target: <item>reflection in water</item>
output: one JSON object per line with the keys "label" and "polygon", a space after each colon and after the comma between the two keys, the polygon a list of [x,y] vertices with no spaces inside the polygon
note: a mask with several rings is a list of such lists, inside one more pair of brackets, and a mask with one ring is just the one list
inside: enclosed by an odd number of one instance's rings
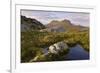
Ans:
{"label": "reflection in water", "polygon": [[66,54],[65,59],[72,60],[88,60],[89,58],[89,53],[83,49],[80,45],[76,45],[75,47],[70,48],[70,50],[68,54]]}

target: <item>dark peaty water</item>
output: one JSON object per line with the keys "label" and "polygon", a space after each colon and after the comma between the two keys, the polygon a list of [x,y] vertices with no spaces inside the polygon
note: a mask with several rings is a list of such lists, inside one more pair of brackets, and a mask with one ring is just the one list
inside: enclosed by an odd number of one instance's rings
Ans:
{"label": "dark peaty water", "polygon": [[89,53],[88,52],[84,50],[85,49],[80,46],[81,45],[76,45],[75,47],[70,48],[70,49],[69,53],[65,55],[65,59],[72,60],[88,60],[89,58]]}
{"label": "dark peaty water", "polygon": [[[83,49],[80,45],[76,45],[75,47],[70,48],[69,52],[65,55],[63,59],[66,60],[89,60],[89,54],[85,49],[84,51],[84,47]],[[47,54],[48,50],[48,48],[46,48],[42,51],[46,54]]]}

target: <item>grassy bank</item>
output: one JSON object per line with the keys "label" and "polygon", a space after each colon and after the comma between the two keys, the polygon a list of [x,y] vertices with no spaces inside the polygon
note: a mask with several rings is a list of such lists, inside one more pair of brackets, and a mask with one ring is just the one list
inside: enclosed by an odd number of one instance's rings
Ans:
{"label": "grassy bank", "polygon": [[27,31],[25,32],[21,32],[21,62],[28,62],[35,57],[39,55],[42,55],[43,53],[41,48],[48,47],[51,45],[60,41],[64,41],[69,45],[67,46],[72,47],[76,45],[76,44],[80,44],[85,50],[89,52],[89,33],[88,31],[76,32],[58,32],[60,33],[56,32],[46,32],[32,31]]}

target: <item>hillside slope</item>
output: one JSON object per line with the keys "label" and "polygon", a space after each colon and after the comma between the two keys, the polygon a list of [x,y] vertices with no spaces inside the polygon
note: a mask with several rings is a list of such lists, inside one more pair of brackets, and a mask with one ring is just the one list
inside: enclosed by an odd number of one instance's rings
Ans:
{"label": "hillside slope", "polygon": [[54,31],[61,31],[59,32],[68,31],[79,31],[88,30],[88,27],[80,26],[81,25],[76,25],[72,24],[69,20],[65,19],[66,20],[58,21],[54,20],[52,21],[48,24],[47,24],[46,28],[47,26],[47,30],[51,30],[50,29]]}
{"label": "hillside slope", "polygon": [[35,30],[44,29],[45,27],[42,23],[37,20],[32,18],[28,18],[24,16],[21,16],[21,29],[22,31],[29,30]]}

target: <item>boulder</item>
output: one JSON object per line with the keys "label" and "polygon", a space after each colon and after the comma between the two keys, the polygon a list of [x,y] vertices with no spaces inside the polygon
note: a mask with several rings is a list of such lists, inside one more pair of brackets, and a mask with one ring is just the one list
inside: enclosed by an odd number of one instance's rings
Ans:
{"label": "boulder", "polygon": [[53,45],[52,44],[49,48],[49,52],[55,54],[57,54],[57,50],[55,46]]}
{"label": "boulder", "polygon": [[58,42],[50,46],[49,47],[47,53],[45,53],[41,55],[35,57],[31,60],[29,61],[32,62],[36,62],[39,61],[37,62],[44,61],[54,61],[58,59],[59,60],[61,60],[61,57],[67,53],[68,51],[68,46],[65,42],[61,41],[62,42]]}
{"label": "boulder", "polygon": [[65,42],[61,41],[62,42],[58,42],[54,44],[49,47],[49,52],[54,54],[58,54],[56,53],[61,52],[68,49],[68,46]]}

